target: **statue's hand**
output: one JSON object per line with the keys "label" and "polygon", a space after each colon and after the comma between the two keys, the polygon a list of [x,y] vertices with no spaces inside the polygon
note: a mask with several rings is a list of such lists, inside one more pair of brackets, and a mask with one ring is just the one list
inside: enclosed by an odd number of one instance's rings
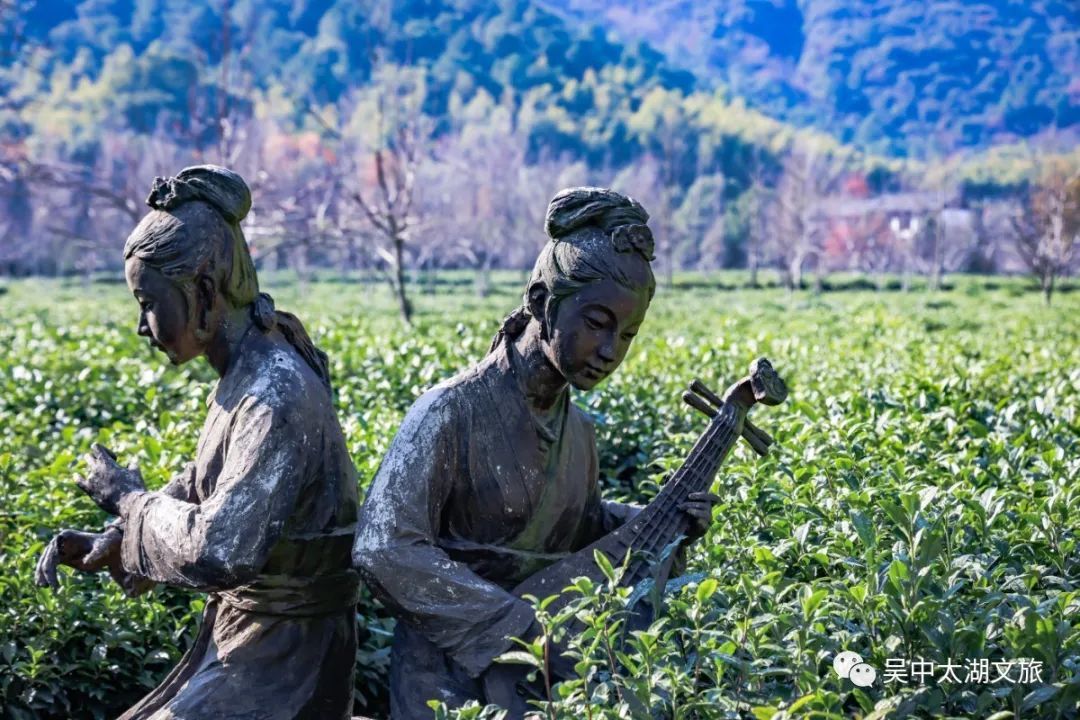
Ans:
{"label": "statue's hand", "polygon": [[64,530],[54,536],[38,560],[35,571],[35,583],[42,587],[60,588],[56,571],[60,565],[66,565],[83,572],[96,572],[106,569],[128,597],[135,597],[144,593],[153,587],[155,583],[143,577],[125,572],[122,565],[121,554],[122,532],[114,527],[99,533],[89,533],[72,530]]}
{"label": "statue's hand", "polygon": [[83,572],[96,572],[109,566],[119,559],[119,550],[122,536],[119,531],[109,530],[102,533],[89,533],[72,530],[63,530],[52,538],[39,559],[35,571],[35,581],[40,586],[58,589],[57,568],[61,565],[67,565]]}
{"label": "statue's hand", "polygon": [[695,492],[689,494],[687,500],[680,504],[679,508],[689,517],[691,524],[687,534],[690,539],[695,540],[701,537],[706,533],[712,522],[712,507],[722,500],[718,495],[708,492]]}
{"label": "statue's hand", "polygon": [[111,452],[96,442],[84,459],[88,467],[88,474],[84,477],[77,475],[75,481],[77,486],[89,495],[100,508],[113,515],[120,515],[120,502],[128,494],[146,490],[144,482],[138,469],[133,465],[127,468],[120,466]]}

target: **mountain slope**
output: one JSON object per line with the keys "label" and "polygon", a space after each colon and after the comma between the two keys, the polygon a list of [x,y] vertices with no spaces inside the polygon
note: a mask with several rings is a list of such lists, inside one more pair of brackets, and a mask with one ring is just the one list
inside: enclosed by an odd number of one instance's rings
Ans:
{"label": "mountain slope", "polygon": [[979,147],[1052,132],[1076,135],[1080,119],[1080,6],[1072,0],[1031,0],[1027,2],[990,2],[983,0],[605,0],[542,0],[546,7],[576,21],[605,23],[623,40],[642,39],[665,52],[670,60],[694,71],[702,82],[719,84],[773,117],[830,130],[841,140],[892,154],[933,154],[963,147]]}

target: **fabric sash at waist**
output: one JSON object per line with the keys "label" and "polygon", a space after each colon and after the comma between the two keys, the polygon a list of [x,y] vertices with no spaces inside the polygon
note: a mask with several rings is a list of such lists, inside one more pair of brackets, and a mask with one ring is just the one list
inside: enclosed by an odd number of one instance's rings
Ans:
{"label": "fabric sash at waist", "polygon": [[359,598],[359,575],[352,569],[335,574],[309,578],[301,578],[286,576],[260,575],[256,581],[250,584],[218,593],[219,597],[227,604],[237,609],[260,614],[291,616],[313,616],[336,613],[355,606]]}
{"label": "fabric sash at waist", "polygon": [[290,616],[310,616],[330,614],[355,606],[359,598],[360,579],[358,573],[350,567],[352,536],[352,532],[319,537],[282,539],[275,545],[263,570],[251,583],[217,593],[224,602],[237,609],[255,613]]}

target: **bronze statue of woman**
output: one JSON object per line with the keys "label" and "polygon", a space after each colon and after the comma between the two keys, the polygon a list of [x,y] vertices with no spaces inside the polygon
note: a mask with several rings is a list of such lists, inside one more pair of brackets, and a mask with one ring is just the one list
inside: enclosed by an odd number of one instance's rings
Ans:
{"label": "bronze statue of woman", "polygon": [[[405,720],[434,717],[426,702],[436,698],[453,707],[472,699],[484,701],[493,659],[512,647],[510,637],[531,637],[538,632],[532,607],[508,591],[530,575],[598,539],[631,518],[639,508],[601,499],[594,428],[587,415],[570,401],[569,386],[588,391],[617,369],[643,322],[656,286],[652,271],[653,241],[642,205],[611,190],[575,187],[558,193],[549,206],[545,226],[550,239],[537,260],[520,309],[507,317],[487,356],[477,364],[425,393],[410,409],[372,483],[362,513],[352,558],[371,588],[399,619],[393,643],[390,685],[392,719]],[[681,508],[695,520],[692,533],[704,533],[716,497],[696,492]]]}
{"label": "bronze statue of woman", "polygon": [[120,520],[100,534],[63,531],[53,539],[37,565],[38,583],[56,586],[59,563],[89,572],[107,568],[131,596],[157,582],[209,593],[201,625],[191,648],[159,686],[122,716],[122,720],[181,718],[239,718],[265,720],[348,718],[351,713],[356,642],[355,607],[359,578],[349,563],[358,506],[355,472],[333,407],[326,356],[314,346],[297,317],[275,310],[270,296],[259,292],[255,269],[239,224],[251,206],[250,190],[238,174],[210,165],[185,168],[174,179],[157,179],[147,202],[152,208],[128,238],[124,249],[126,280],[140,307],[138,332],[177,365],[204,356],[220,377],[212,395],[194,461],[160,491],[148,492],[137,469],[121,467],[110,452],[96,445],[86,459],[89,473],[75,481],[100,507]]}

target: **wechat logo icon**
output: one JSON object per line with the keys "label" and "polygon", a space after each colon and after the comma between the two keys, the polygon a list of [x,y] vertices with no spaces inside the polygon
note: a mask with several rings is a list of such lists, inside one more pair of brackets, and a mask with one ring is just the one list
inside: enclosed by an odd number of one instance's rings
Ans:
{"label": "wechat logo icon", "polygon": [[852,680],[850,681],[858,687],[870,687],[875,682],[877,675],[876,669],[864,662],[859,654],[849,651],[842,651],[835,656],[833,663],[833,669],[839,677]]}

